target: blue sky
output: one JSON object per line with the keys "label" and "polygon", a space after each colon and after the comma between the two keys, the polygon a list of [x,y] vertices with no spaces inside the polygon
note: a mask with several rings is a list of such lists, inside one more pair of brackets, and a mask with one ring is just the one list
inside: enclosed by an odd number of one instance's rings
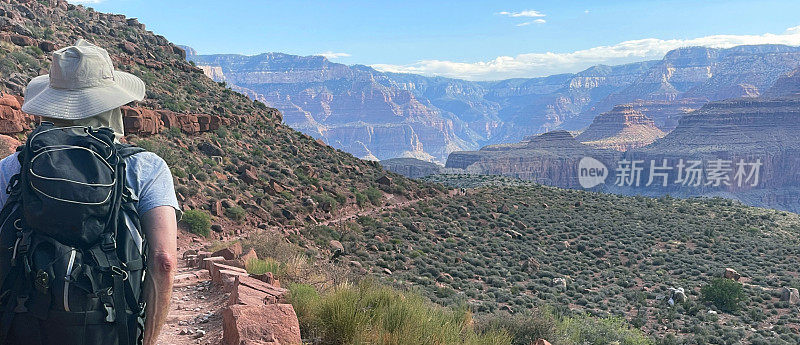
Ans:
{"label": "blue sky", "polygon": [[690,45],[725,47],[741,44],[775,43],[800,45],[800,0],[771,1],[636,1],[632,0],[584,1],[573,0],[551,1],[355,1],[284,1],[118,0],[77,0],[100,11],[120,13],[139,18],[150,30],[163,35],[173,42],[193,46],[201,54],[224,53],[256,54],[266,52],[281,52],[302,55],[323,54],[340,63],[369,65],[382,70],[446,76],[477,80],[529,77],[576,71],[598,63],[614,64],[660,58],[667,50]]}

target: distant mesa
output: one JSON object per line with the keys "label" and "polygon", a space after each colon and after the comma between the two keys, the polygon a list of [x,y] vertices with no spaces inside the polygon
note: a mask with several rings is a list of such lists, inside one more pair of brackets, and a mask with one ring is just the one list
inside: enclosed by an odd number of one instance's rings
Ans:
{"label": "distant mesa", "polygon": [[642,147],[650,144],[665,135],[663,131],[656,127],[653,121],[642,113],[634,109],[633,105],[620,105],[615,107],[610,111],[599,115],[587,129],[575,138],[582,143],[595,147],[606,149],[611,149],[624,152],[630,149]]}
{"label": "distant mesa", "polygon": [[393,159],[384,160],[380,162],[385,169],[398,174],[413,178],[420,178],[440,173],[443,168],[439,165],[414,158],[391,158]]}
{"label": "distant mesa", "polygon": [[586,157],[591,157],[607,166],[611,166],[620,153],[613,150],[596,148],[579,142],[568,131],[558,130],[530,137],[518,143],[493,145],[487,146],[477,151],[465,151],[452,153],[448,158],[446,168],[455,169],[460,169],[467,173],[509,176],[564,188],[581,188],[578,171],[580,161]]}
{"label": "distant mesa", "polygon": [[643,100],[639,99],[625,104],[632,106],[634,110],[642,113],[654,121],[655,126],[664,132],[669,132],[677,126],[680,118],[689,113],[700,108],[704,105],[709,102],[707,98],[685,98],[671,101],[647,100]]}

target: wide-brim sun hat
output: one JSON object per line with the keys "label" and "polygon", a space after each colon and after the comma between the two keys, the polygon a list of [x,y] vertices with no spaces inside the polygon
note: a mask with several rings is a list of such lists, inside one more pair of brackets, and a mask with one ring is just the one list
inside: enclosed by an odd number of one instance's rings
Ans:
{"label": "wide-brim sun hat", "polygon": [[131,102],[144,100],[145,94],[145,83],[134,75],[113,69],[113,64],[106,50],[96,46],[80,38],[74,45],[57,50],[53,53],[50,73],[31,79],[25,90],[25,98],[22,110],[29,114],[57,119],[72,120],[87,118],[116,108]]}

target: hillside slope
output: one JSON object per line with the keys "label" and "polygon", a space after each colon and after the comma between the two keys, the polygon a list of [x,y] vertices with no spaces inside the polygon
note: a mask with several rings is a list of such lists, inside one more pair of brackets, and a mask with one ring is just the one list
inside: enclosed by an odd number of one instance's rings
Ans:
{"label": "hillside slope", "polygon": [[[27,1],[3,0],[0,4],[0,76],[3,92],[20,95],[29,78],[48,72],[50,51],[72,44],[77,38],[84,38],[108,50],[117,68],[137,75],[147,84],[147,98],[137,106],[143,109],[167,110],[180,114],[208,114],[221,117],[225,125],[214,131],[193,134],[184,127],[165,128],[161,134],[130,135],[128,140],[159,154],[171,166],[182,205],[187,209],[208,210],[225,235],[242,228],[290,226],[318,222],[345,210],[356,210],[365,206],[363,192],[371,188],[386,196],[374,201],[414,199],[438,193],[437,189],[383,171],[378,164],[360,160],[349,154],[336,150],[282,124],[280,112],[232,91],[204,76],[202,70],[185,61],[185,51],[148,30],[134,18],[98,12],[62,1]],[[386,175],[391,176],[392,184],[379,184],[375,181]]]}
{"label": "hillside slope", "polygon": [[[544,305],[578,314],[586,312],[601,316],[620,316],[657,338],[670,334],[689,344],[729,344],[733,343],[794,344],[799,342],[797,306],[780,300],[782,287],[799,285],[795,260],[800,254],[800,220],[796,214],[746,207],[724,199],[700,200],[654,199],[565,190],[518,181],[498,180],[461,176],[445,182],[460,186],[472,179],[493,187],[480,187],[460,196],[427,200],[407,207],[331,226],[330,230],[313,230],[323,239],[339,239],[348,254],[343,260],[383,276],[386,282],[422,291],[433,300],[446,305],[467,304],[480,313],[505,311],[519,312]],[[722,273],[726,267],[741,273],[746,297],[737,312],[725,313],[703,300],[700,289]],[[669,306],[670,288],[684,288],[688,301]]]}

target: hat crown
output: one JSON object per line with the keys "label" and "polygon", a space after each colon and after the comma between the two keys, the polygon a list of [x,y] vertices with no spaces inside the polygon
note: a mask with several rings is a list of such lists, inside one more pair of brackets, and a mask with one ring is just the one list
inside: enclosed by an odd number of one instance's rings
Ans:
{"label": "hat crown", "polygon": [[111,60],[107,51],[81,39],[74,45],[57,50],[53,53],[50,71],[50,87],[57,89],[67,89],[71,90],[110,85],[114,83],[113,65]]}

